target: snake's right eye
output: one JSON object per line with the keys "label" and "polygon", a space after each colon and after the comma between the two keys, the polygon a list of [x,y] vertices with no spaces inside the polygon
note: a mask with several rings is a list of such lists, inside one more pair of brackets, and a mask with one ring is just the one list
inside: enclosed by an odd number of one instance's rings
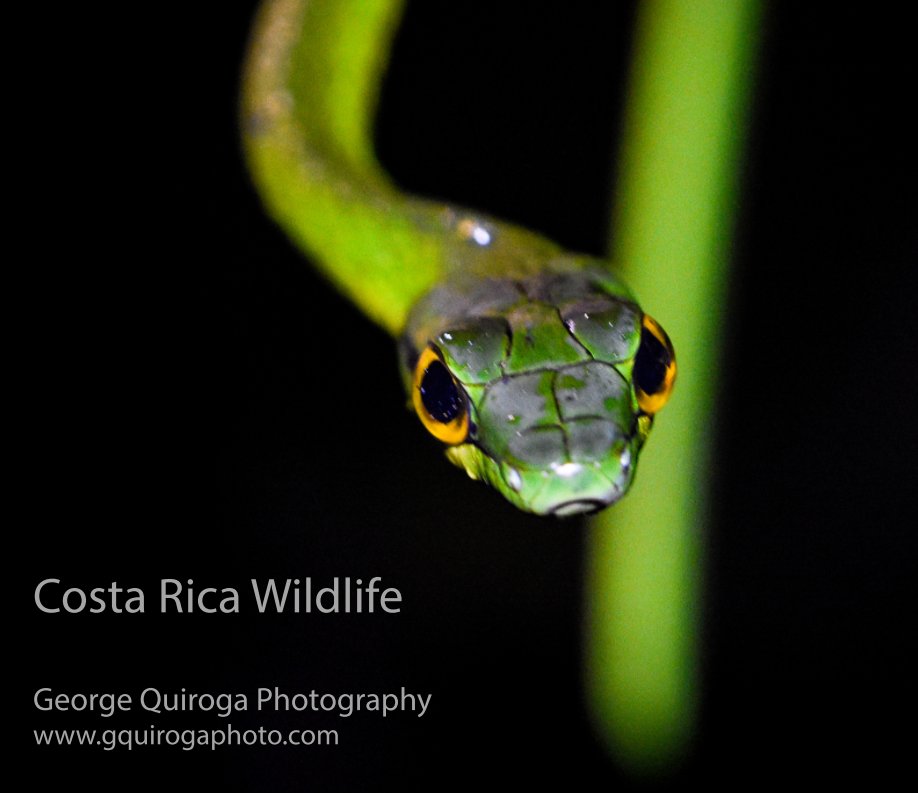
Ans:
{"label": "snake's right eye", "polygon": [[412,393],[412,401],[416,412],[427,430],[440,441],[450,444],[459,444],[464,442],[468,436],[469,420],[467,401],[464,391],[451,373],[434,347],[429,346],[422,353],[415,368]]}

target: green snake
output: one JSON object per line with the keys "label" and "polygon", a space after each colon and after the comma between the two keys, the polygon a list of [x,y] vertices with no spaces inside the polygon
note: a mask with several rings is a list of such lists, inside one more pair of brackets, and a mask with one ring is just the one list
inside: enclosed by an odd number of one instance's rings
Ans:
{"label": "green snake", "polygon": [[246,67],[242,108],[243,138],[253,177],[272,216],[311,254],[323,272],[369,316],[398,338],[399,358],[409,401],[427,432],[444,444],[447,458],[474,479],[485,481],[522,511],[563,516],[596,511],[617,501],[628,491],[655,415],[672,392],[676,370],[674,350],[663,328],[644,311],[608,261],[566,251],[538,235],[483,214],[406,195],[381,170],[372,155],[370,130],[378,85],[367,75],[379,75],[399,4],[380,0],[271,0],[261,10]]}

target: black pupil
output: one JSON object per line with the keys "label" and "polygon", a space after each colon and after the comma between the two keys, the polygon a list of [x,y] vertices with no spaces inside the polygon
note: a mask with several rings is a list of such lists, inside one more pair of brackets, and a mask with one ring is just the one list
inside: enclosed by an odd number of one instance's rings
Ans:
{"label": "black pupil", "polygon": [[649,395],[657,393],[664,384],[667,369],[671,361],[669,352],[664,344],[651,332],[647,328],[643,328],[640,346],[636,356],[633,373],[634,382],[640,390]]}
{"label": "black pupil", "polygon": [[432,362],[427,368],[420,385],[420,391],[422,402],[429,415],[435,420],[441,423],[450,423],[463,413],[463,403],[462,398],[449,372],[442,362],[437,360]]}

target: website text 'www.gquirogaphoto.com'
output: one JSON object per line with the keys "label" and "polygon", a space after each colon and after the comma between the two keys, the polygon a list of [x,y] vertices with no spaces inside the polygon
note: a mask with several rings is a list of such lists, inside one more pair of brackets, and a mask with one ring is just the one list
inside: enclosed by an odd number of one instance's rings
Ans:
{"label": "website text 'www.gquirogaphoto.com'", "polygon": [[131,750],[148,747],[176,747],[188,752],[197,748],[214,750],[224,747],[282,746],[300,747],[319,746],[337,746],[339,737],[336,729],[296,729],[284,731],[262,727],[247,729],[236,729],[230,723],[219,728],[207,729],[170,729],[154,727],[95,730],[91,729],[33,729],[35,741],[38,745],[53,746],[74,746],[97,747],[108,752],[117,749]]}

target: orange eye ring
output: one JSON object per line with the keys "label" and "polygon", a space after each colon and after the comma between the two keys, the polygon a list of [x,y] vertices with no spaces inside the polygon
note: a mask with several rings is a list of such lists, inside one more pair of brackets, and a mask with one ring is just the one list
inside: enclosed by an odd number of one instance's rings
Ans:
{"label": "orange eye ring", "polygon": [[448,444],[454,445],[464,443],[469,433],[469,414],[467,398],[460,384],[449,370],[436,348],[430,345],[421,354],[414,371],[412,389],[412,404],[423,425],[436,439]]}
{"label": "orange eye ring", "polygon": [[636,355],[633,373],[635,392],[640,409],[647,414],[652,415],[661,409],[670,398],[675,381],[677,369],[674,349],[665,331],[653,318],[645,314],[642,321],[642,333],[640,346]]}

